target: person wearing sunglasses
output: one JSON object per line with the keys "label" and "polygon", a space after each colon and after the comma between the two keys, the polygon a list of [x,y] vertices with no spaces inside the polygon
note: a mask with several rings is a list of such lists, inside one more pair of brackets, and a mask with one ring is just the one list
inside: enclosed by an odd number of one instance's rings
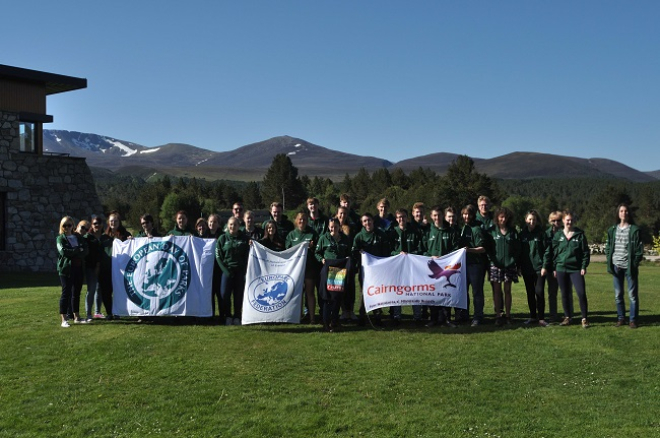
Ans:
{"label": "person wearing sunglasses", "polygon": [[59,234],[56,239],[56,243],[58,254],[57,268],[62,288],[59,304],[61,321],[61,327],[66,328],[70,327],[67,317],[68,309],[72,310],[74,317],[74,323],[79,324],[87,323],[87,320],[81,318],[79,313],[80,297],[83,282],[85,258],[88,253],[88,248],[85,239],[79,234],[74,231],[74,224],[73,220],[70,216],[66,216],[61,219],[59,229]]}
{"label": "person wearing sunglasses", "polygon": [[142,229],[135,237],[137,238],[144,237],[150,238],[157,237],[162,237],[154,225],[154,220],[152,215],[147,213],[148,214],[143,214],[140,218],[140,225]]}
{"label": "person wearing sunglasses", "polygon": [[76,231],[86,242],[88,249],[88,253],[85,259],[85,267],[84,271],[87,288],[85,299],[86,320],[91,323],[94,310],[94,303],[95,297],[98,301],[96,310],[100,310],[100,294],[97,294],[99,264],[100,258],[100,245],[97,237],[92,232],[90,222],[86,220],[81,220],[78,224]]}

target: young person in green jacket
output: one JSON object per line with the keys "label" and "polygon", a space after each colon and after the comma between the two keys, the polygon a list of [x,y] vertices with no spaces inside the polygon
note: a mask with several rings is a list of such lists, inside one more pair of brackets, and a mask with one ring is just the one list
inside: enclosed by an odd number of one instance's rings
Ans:
{"label": "young person in green jacket", "polygon": [[[422,235],[419,230],[411,226],[408,221],[408,213],[406,209],[397,209],[395,213],[395,217],[397,224],[391,233],[392,245],[392,250],[391,255],[394,256],[401,254],[409,254],[420,255],[424,253],[424,247],[422,239]],[[393,320],[395,325],[400,324],[402,309],[400,305],[391,307]],[[422,306],[413,305],[413,317],[416,322],[422,322]]]}
{"label": "young person in green jacket", "polygon": [[85,259],[85,267],[84,271],[87,288],[85,299],[86,321],[91,322],[94,315],[94,309],[95,299],[99,314],[101,303],[100,294],[97,293],[99,264],[100,256],[100,245],[98,239],[94,234],[90,224],[87,220],[83,220],[78,223],[76,231],[85,241],[88,248],[88,253]]}
{"label": "young person in green jacket", "polygon": [[[344,300],[341,307],[342,309],[342,313],[340,319],[341,322],[347,322],[351,320],[357,321],[358,319],[354,312],[355,301],[356,297],[355,284],[355,269],[353,269],[351,281],[347,284],[347,289],[344,294]],[[357,225],[350,219],[350,211],[348,207],[340,206],[337,210],[336,217],[339,221],[341,232],[347,236],[352,245],[355,236],[361,225]]]}
{"label": "young person in green jacket", "polygon": [[[550,317],[548,322],[555,322],[558,320],[557,305],[557,299],[559,288],[556,278],[551,270],[544,278],[547,285],[548,302],[548,308]],[[549,226],[546,231],[546,247],[550,248],[554,236],[557,232],[561,232],[563,228],[562,217],[562,211],[554,211],[549,214],[548,219]],[[570,299],[570,313],[573,314],[573,298],[571,294]]]}
{"label": "young person in green jacket", "polygon": [[146,213],[140,217],[140,225],[142,229],[135,237],[138,238],[145,237],[149,238],[158,237],[162,237],[155,227],[154,222],[153,215]]}
{"label": "young person in green jacket", "polygon": [[[483,258],[486,254],[484,233],[480,225],[476,220],[476,208],[470,204],[461,209],[461,213],[464,223],[460,231],[458,247],[466,249],[467,278],[469,288],[472,290],[474,310],[473,319],[471,323],[472,328],[482,324],[484,314],[483,312],[485,299],[484,296],[484,284],[486,268],[486,264]],[[469,314],[469,294],[468,296],[468,308],[465,313]]]}
{"label": "young person in green jacket", "polygon": [[[432,257],[440,257],[448,254],[456,250],[458,245],[458,236],[455,230],[444,219],[444,210],[439,206],[432,207],[430,216],[432,223],[427,242],[425,246],[426,250],[424,255]],[[426,327],[430,328],[439,325],[443,325],[452,328],[456,327],[450,320],[451,312],[451,308],[442,306],[430,306],[430,320]]]}
{"label": "young person in green jacket", "polygon": [[328,221],[328,217],[323,214],[320,210],[320,203],[317,197],[312,197],[307,199],[307,207],[309,219],[308,220],[310,227],[314,229],[318,236],[322,236],[327,231]]}
{"label": "young person in green jacket", "polygon": [[[308,224],[308,215],[304,212],[299,212],[295,218],[295,228],[287,234],[285,244],[286,250],[304,242],[309,242],[305,270],[305,293],[310,324],[316,324],[316,319],[315,315],[316,309],[316,297],[314,291],[319,279],[320,267],[314,255],[315,246],[318,241],[318,234]],[[320,310],[322,315],[324,301],[319,297],[318,301]]]}
{"label": "young person in green jacket", "polygon": [[643,257],[643,244],[640,237],[640,229],[635,225],[629,206],[621,203],[617,208],[617,224],[608,229],[605,249],[608,271],[613,277],[615,296],[615,302],[617,310],[617,327],[625,325],[624,278],[628,286],[628,294],[630,302],[630,328],[637,328],[639,312],[638,291],[638,269]]}
{"label": "young person in green jacket", "polygon": [[[378,257],[388,257],[391,252],[391,246],[390,237],[382,230],[375,227],[373,214],[368,213],[364,213],[361,218],[362,229],[355,236],[352,249],[353,257],[356,266],[360,266],[359,277],[361,288],[363,291],[363,274],[360,263],[361,261],[361,254],[365,252]],[[363,326],[366,322],[366,310],[364,304],[364,300],[361,300],[361,305],[359,311],[359,324]],[[373,311],[374,317],[374,325],[382,326],[382,309],[377,309]]]}
{"label": "young person in green jacket", "polygon": [[[249,254],[249,245],[250,239],[240,229],[240,223],[235,217],[231,217],[227,223],[228,231],[221,235],[217,240],[215,253],[216,261],[222,271],[221,284],[221,295],[223,303],[222,310],[224,313],[220,318],[225,317],[225,325],[241,325],[242,308],[245,282],[245,278]],[[234,308],[233,318],[231,312],[231,304],[233,296]]]}
{"label": "young person in green jacket", "polygon": [[[495,227],[490,229],[486,235],[489,241],[488,252],[490,262],[489,277],[493,290],[493,296],[496,313],[496,325],[512,324],[511,313],[512,298],[511,293],[512,283],[518,283],[518,269],[521,253],[521,247],[517,232],[513,224],[514,220],[512,211],[505,207],[500,207],[494,212]],[[504,304],[505,316],[502,315],[502,291],[504,295]]]}
{"label": "young person in green jacket", "polygon": [[525,323],[527,325],[538,323],[539,326],[545,327],[549,324],[545,321],[545,305],[544,278],[550,270],[549,266],[545,266],[545,255],[547,248],[547,241],[545,233],[541,225],[541,218],[539,213],[535,210],[531,210],[526,213],[525,219],[526,225],[520,233],[520,239],[522,247],[520,263],[520,268],[525,285],[530,317]]}
{"label": "young person in green jacket", "polygon": [[[333,218],[328,221],[328,231],[320,237],[315,249],[315,257],[321,266],[351,257],[352,242],[348,236],[342,232],[338,218]],[[339,311],[344,298],[345,291],[354,274],[352,269],[348,269],[344,291],[338,292],[329,291],[324,285],[327,280],[327,273],[325,269],[322,269],[320,288],[323,295],[322,298],[325,302],[322,315],[323,319],[324,330],[329,331],[335,331],[340,328],[339,321]]]}
{"label": "young person in green jacket", "polygon": [[574,287],[579,300],[582,318],[582,328],[588,328],[589,324],[587,319],[588,307],[585,278],[590,259],[590,252],[586,236],[583,231],[573,225],[574,216],[570,210],[564,210],[563,215],[563,229],[555,234],[552,241],[551,250],[547,254],[551,254],[554,274],[557,279],[561,292],[564,311],[564,318],[560,325],[566,326],[571,324],[572,314],[570,299]]}
{"label": "young person in green jacket", "polygon": [[176,223],[174,228],[168,232],[168,235],[177,236],[188,236],[193,235],[193,232],[189,229],[188,224],[188,214],[183,210],[179,210],[176,214],[174,218]]}
{"label": "young person in green jacket", "polygon": [[59,227],[59,234],[56,239],[56,243],[58,254],[57,268],[62,288],[59,303],[61,321],[61,327],[66,328],[71,327],[66,319],[69,308],[71,309],[74,316],[74,323],[79,324],[84,324],[88,322],[86,319],[81,318],[79,313],[80,301],[80,296],[83,283],[85,259],[88,253],[87,243],[80,234],[74,232],[74,224],[73,220],[70,216],[66,216],[61,219]]}
{"label": "young person in green jacket", "polygon": [[106,320],[112,320],[120,318],[112,313],[113,296],[112,269],[112,259],[113,243],[116,238],[123,242],[132,237],[131,233],[122,225],[120,214],[116,211],[111,211],[108,216],[106,230],[99,240],[102,249],[101,256],[99,276],[99,286],[101,290],[102,299],[106,310]]}
{"label": "young person in green jacket", "polygon": [[[294,224],[286,218],[286,217],[283,213],[283,204],[276,201],[270,204],[270,212],[271,218],[276,224],[278,233],[282,241],[286,241],[287,236],[294,228]],[[262,225],[262,229],[266,230],[266,224],[268,220],[265,220]]]}

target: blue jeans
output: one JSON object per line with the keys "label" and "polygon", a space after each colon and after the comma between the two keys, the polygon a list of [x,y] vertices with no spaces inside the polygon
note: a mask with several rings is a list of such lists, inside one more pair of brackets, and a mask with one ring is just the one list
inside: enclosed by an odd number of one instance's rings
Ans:
{"label": "blue jeans", "polygon": [[630,269],[625,269],[614,266],[614,271],[613,280],[615,295],[615,301],[617,309],[617,315],[618,319],[625,319],[624,283],[624,277],[628,287],[628,294],[630,302],[630,321],[633,322],[637,321],[639,309],[638,298],[638,280],[636,275],[634,276],[630,274]]}
{"label": "blue jeans", "polygon": [[102,299],[100,291],[98,289],[98,279],[95,268],[86,268],[85,273],[87,288],[85,303],[86,314],[89,319],[93,314],[101,312]]}
{"label": "blue jeans", "polygon": [[[473,318],[480,321],[483,319],[484,303],[485,302],[484,295],[485,267],[482,263],[476,264],[467,264],[467,278],[469,286],[472,289],[474,312]],[[468,308],[465,312],[469,312],[469,296],[468,299]]]}
{"label": "blue jeans", "polygon": [[241,271],[233,272],[231,276],[223,274],[221,280],[221,293],[223,304],[224,317],[231,317],[231,299],[233,295],[234,309],[233,317],[241,319],[242,314],[242,310],[245,281],[245,272]]}

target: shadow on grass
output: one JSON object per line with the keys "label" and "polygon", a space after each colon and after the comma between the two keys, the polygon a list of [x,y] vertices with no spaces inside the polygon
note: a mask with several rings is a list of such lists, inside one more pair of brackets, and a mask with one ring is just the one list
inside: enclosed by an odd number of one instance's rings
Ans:
{"label": "shadow on grass", "polygon": [[25,288],[34,287],[59,287],[61,284],[57,273],[4,273],[0,273],[0,290],[5,289]]}

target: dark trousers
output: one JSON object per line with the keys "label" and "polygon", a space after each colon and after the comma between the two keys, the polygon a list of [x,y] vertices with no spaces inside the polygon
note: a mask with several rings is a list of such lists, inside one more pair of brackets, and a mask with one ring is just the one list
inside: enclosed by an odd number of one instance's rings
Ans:
{"label": "dark trousers", "polygon": [[75,314],[79,313],[80,301],[80,296],[83,284],[83,280],[84,276],[82,266],[78,267],[72,267],[69,276],[60,276],[60,280],[62,288],[61,296],[59,302],[60,314],[64,314],[66,315],[69,309]]}
{"label": "dark trousers", "polygon": [[108,270],[102,268],[99,275],[99,287],[101,291],[101,295],[104,306],[105,307],[107,316],[112,317],[113,314],[112,309],[112,303],[113,289],[111,273],[111,269],[106,269]]}
{"label": "dark trousers", "polygon": [[523,272],[523,277],[527,295],[527,300],[530,313],[530,318],[534,319],[545,320],[545,314],[544,278],[540,276],[540,272]]}
{"label": "dark trousers", "polygon": [[242,271],[232,272],[232,275],[223,274],[221,281],[221,291],[222,303],[226,317],[231,316],[231,300],[233,296],[234,310],[233,317],[241,319],[242,314],[242,310],[245,280],[245,272]]}
{"label": "dark trousers", "polygon": [[211,290],[212,312],[212,316],[216,315],[215,314],[216,304],[217,301],[218,314],[221,318],[225,317],[225,311],[222,304],[221,285],[222,275],[222,271],[216,263],[214,266],[212,284]]}
{"label": "dark trousers", "polygon": [[578,272],[567,272],[557,271],[557,281],[561,291],[563,308],[564,308],[564,317],[572,317],[572,290],[574,287],[578,297],[582,318],[587,318],[588,308],[588,303],[586,293],[586,286],[584,277]]}
{"label": "dark trousers", "polygon": [[339,314],[342,302],[344,298],[344,293],[342,293],[333,300],[324,300],[323,313],[322,312],[324,326],[332,323],[334,327],[338,324],[339,318]]}
{"label": "dark trousers", "polygon": [[451,312],[452,307],[436,306],[429,306],[430,310],[431,321],[442,323],[444,323],[450,320]]}

